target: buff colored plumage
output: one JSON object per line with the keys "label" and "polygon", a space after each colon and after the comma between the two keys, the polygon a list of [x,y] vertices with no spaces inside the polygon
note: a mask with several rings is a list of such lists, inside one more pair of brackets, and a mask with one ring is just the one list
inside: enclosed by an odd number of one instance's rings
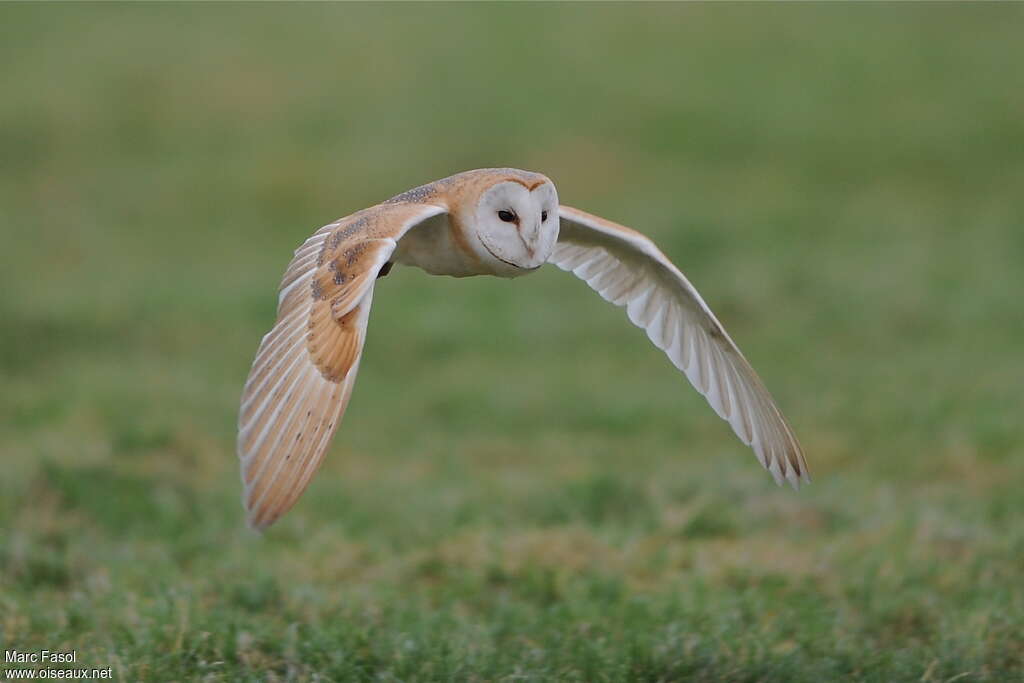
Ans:
{"label": "buff colored plumage", "polygon": [[608,301],[626,308],[627,314],[691,381],[779,483],[809,481],[807,466],[795,435],[760,379],[686,277],[642,233],[558,203],[556,188],[544,175],[514,169],[482,169],[458,174],[411,190],[322,227],[298,249],[281,282],[276,324],[262,340],[244,389],[239,416],[238,447],[249,523],[258,529],[270,525],[293,505],[316,472],[351,395],[365,338],[375,283],[395,263],[419,267],[434,275],[515,277],[534,271],[547,261],[578,276]]}

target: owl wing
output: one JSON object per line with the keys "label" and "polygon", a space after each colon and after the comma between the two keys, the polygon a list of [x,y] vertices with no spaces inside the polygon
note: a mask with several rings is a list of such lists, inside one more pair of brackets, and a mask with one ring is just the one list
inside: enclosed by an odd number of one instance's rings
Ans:
{"label": "owl wing", "polygon": [[626,309],[629,319],[647,332],[648,336],[688,378],[721,417],[728,421],[739,438],[753,449],[761,463],[780,484],[785,477],[796,489],[800,480],[809,483],[809,473],[800,444],[763,383],[693,286],[647,237],[636,231],[573,208],[562,205],[560,209],[560,233],[557,244],[549,261],[582,279],[605,299]]}
{"label": "owl wing", "polygon": [[398,240],[411,228],[446,211],[434,205],[394,203],[376,206],[320,228],[296,252],[281,282],[276,323],[262,340],[243,391],[239,415],[237,448],[244,486],[244,503],[251,527],[266,528],[290,508],[305,489],[317,469],[350,398],[359,365],[376,278],[393,253]]}

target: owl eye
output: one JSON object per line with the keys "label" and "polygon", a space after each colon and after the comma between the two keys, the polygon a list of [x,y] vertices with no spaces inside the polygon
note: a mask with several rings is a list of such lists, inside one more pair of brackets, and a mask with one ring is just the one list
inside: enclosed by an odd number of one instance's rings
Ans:
{"label": "owl eye", "polygon": [[511,223],[516,221],[516,215],[512,212],[505,210],[499,210],[498,213],[498,218],[504,222]]}
{"label": "owl eye", "polygon": [[541,216],[542,222],[544,222],[547,220],[548,214],[546,210],[542,211]]}

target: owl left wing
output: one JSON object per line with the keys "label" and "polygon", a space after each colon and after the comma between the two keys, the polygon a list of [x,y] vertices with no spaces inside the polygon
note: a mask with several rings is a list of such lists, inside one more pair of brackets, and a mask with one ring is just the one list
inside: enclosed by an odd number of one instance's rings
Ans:
{"label": "owl left wing", "polygon": [[239,414],[237,447],[244,487],[244,503],[251,527],[266,528],[291,507],[305,489],[321,461],[351,396],[365,339],[375,280],[391,257],[398,240],[411,228],[445,212],[440,206],[398,202],[372,207],[321,228],[296,251],[281,283],[276,322],[259,347],[243,392]]}
{"label": "owl left wing", "polygon": [[809,473],[801,447],[790,426],[760,379],[690,282],[647,237],[638,232],[571,207],[560,206],[560,237],[549,261],[582,279],[605,299],[626,309],[629,319],[647,332],[648,336],[688,378],[721,417],[728,421],[741,440],[753,448],[763,466],[771,472],[778,484],[785,478],[796,488],[799,481],[810,482]]}

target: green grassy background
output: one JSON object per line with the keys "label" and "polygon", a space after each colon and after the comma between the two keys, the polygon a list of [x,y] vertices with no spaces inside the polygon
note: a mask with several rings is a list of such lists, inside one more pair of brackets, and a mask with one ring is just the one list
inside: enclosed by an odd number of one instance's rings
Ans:
{"label": "green grassy background", "polygon": [[[1021,435],[1024,323],[1024,10],[1016,6],[446,5],[0,6],[0,644],[21,650],[76,648],[80,666],[111,667],[122,680],[836,680],[1004,681],[1024,677],[1024,455]],[[697,285],[783,405],[805,446],[816,483],[798,493],[774,486],[752,456],[635,327],[578,281],[555,269],[516,281],[445,279],[397,268],[378,288],[358,389],[321,473],[293,511],[262,537],[244,528],[234,443],[237,400],[257,343],[273,319],[276,286],[293,249],[318,226],[430,179],[491,164],[542,170],[556,181],[563,201],[647,231]]]}

